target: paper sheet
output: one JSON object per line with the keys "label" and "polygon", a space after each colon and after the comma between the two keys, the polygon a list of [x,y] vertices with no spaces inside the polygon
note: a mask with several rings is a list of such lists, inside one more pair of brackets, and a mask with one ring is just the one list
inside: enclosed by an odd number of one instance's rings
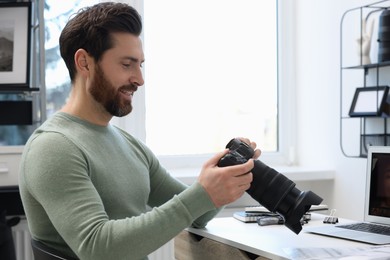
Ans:
{"label": "paper sheet", "polygon": [[288,248],[284,249],[285,253],[293,260],[318,260],[323,259],[352,260],[390,260],[390,245],[386,245],[384,246],[372,246],[362,247],[330,248]]}

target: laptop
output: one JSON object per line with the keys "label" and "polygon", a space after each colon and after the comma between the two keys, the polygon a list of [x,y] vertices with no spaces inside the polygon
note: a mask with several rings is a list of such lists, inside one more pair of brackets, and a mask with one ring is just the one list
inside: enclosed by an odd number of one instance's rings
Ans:
{"label": "laptop", "polygon": [[[390,146],[371,146],[368,151],[367,158],[366,180],[364,216],[364,222],[353,223],[349,224],[338,224],[334,225],[330,224],[326,224],[314,227],[307,227],[303,230],[307,232],[334,237],[352,240],[377,245],[390,244]],[[371,232],[374,230],[379,228],[380,231]],[[361,226],[365,227],[363,232]]]}

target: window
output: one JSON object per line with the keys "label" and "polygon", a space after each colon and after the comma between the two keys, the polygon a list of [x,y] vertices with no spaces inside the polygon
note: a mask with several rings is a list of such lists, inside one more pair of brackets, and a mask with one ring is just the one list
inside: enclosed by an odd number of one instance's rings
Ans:
{"label": "window", "polygon": [[61,32],[71,15],[77,12],[80,8],[92,5],[98,2],[98,0],[59,1],[53,0],[45,0],[45,10],[44,14],[45,24],[45,60],[46,76],[45,80],[46,86],[46,109],[47,117],[49,117],[63,106],[70,92],[71,85],[68,70],[60,55],[58,40]]}
{"label": "window", "polygon": [[[292,3],[270,0],[245,0],[241,1],[225,0],[207,0],[185,1],[176,0],[156,1],[128,0],[124,1],[134,5],[142,14],[144,21],[143,41],[146,59],[145,66],[145,87],[141,87],[134,97],[135,108],[130,116],[122,118],[114,118],[112,122],[128,131],[142,140],[154,151],[168,169],[186,167],[198,167],[214,153],[221,150],[232,137],[246,136],[257,142],[263,153],[261,159],[269,163],[282,164],[293,162],[293,143],[295,132],[292,126],[294,121],[294,71],[290,63],[294,60],[293,44],[294,28],[291,11],[295,8]],[[46,116],[50,116],[63,105],[70,91],[68,72],[60,56],[58,46],[58,37],[70,15],[82,7],[99,2],[99,0],[84,0],[59,2],[54,0],[46,0],[44,4],[46,64]],[[36,125],[31,127],[15,126],[0,127],[0,145],[23,145]],[[283,64],[277,62],[283,57]]]}
{"label": "window", "polygon": [[277,1],[271,0],[264,1],[250,0],[239,1],[227,0],[202,0],[190,1],[169,0],[165,1],[144,1],[144,48],[146,60],[145,65],[145,102],[144,115],[145,129],[143,133],[146,143],[160,158],[166,167],[196,167],[213,153],[221,150],[232,137],[241,136],[249,137],[256,142],[263,152],[263,156],[278,156],[278,162],[287,162],[279,156],[285,156],[288,136],[284,137],[280,127],[282,95],[278,91],[278,10]]}
{"label": "window", "polygon": [[238,2],[233,0],[204,0],[190,1],[171,0],[167,1],[145,1],[144,13],[145,27],[145,78],[147,110],[146,115],[146,142],[158,155],[171,155],[213,153],[224,147],[231,137],[243,135],[258,140],[260,146],[266,151],[277,151],[277,44],[276,1],[267,1],[247,0]]}

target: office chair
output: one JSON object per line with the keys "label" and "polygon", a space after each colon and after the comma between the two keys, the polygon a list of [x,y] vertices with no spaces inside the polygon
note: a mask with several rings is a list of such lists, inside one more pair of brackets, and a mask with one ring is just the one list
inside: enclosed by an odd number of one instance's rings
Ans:
{"label": "office chair", "polygon": [[66,256],[63,254],[55,250],[36,240],[32,239],[31,238],[32,252],[33,250],[34,260],[77,260],[77,259]]}

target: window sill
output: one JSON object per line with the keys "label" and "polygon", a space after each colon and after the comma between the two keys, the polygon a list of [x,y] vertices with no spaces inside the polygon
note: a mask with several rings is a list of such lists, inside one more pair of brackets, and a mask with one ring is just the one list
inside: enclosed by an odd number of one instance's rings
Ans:
{"label": "window sill", "polygon": [[[314,168],[310,167],[292,166],[284,166],[280,167],[275,167],[273,168],[294,182],[299,181],[319,181],[332,180],[334,179],[335,171],[331,169]],[[186,169],[173,169],[169,170],[172,176],[176,177],[183,182],[189,185],[193,183],[197,178],[200,172],[200,169],[196,169],[194,168],[190,169]]]}
{"label": "window sill", "polygon": [[0,154],[19,154],[21,155],[23,151],[24,147],[25,146],[1,146],[0,149]]}

